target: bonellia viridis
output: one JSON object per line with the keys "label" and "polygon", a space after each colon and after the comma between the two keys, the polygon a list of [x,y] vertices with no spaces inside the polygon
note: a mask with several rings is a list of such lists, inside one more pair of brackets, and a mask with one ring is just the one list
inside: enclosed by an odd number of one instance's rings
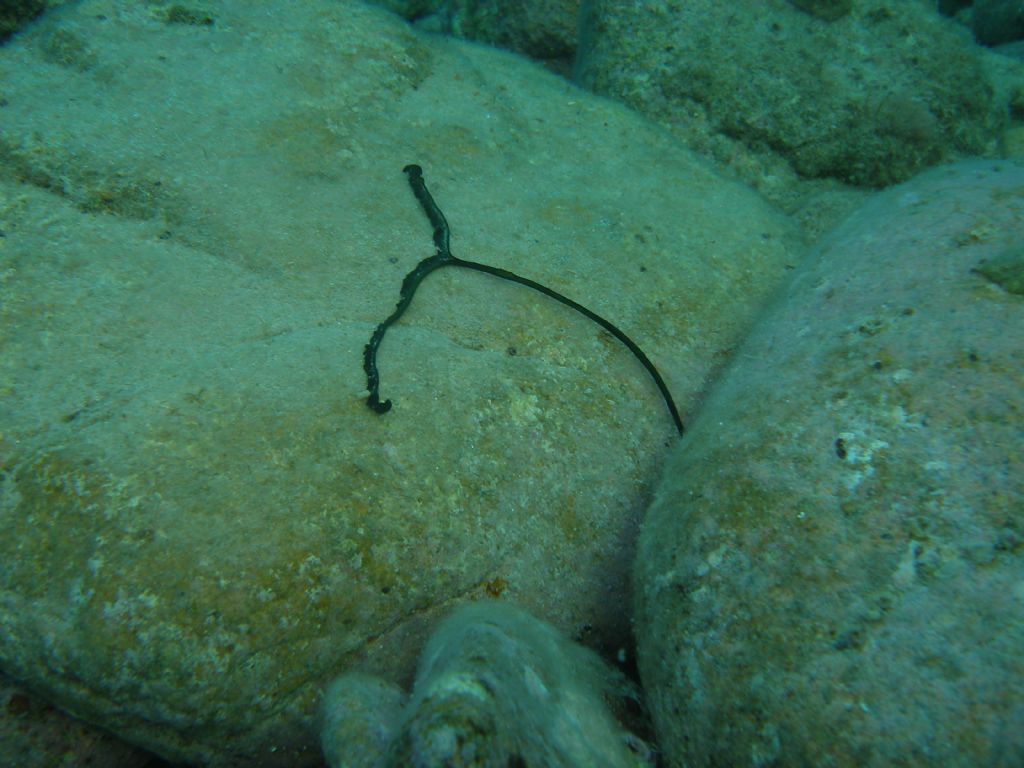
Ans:
{"label": "bonellia viridis", "polygon": [[393,313],[377,326],[364,349],[364,368],[367,378],[367,405],[379,414],[387,413],[392,407],[392,400],[381,401],[379,397],[380,378],[376,362],[377,352],[388,328],[396,322],[408,308],[418,287],[431,272],[443,267],[461,267],[481,272],[529,287],[573,309],[599,325],[626,346],[651,375],[667,406],[678,432],[683,433],[684,425],[669,389],[657,369],[640,347],[615,325],[573,300],[541,284],[504,269],[455,257],[450,250],[450,231],[446,218],[433,199],[426,186],[420,165],[410,164],[403,169],[412,190],[433,228],[433,240],[437,250],[434,255],[422,260],[404,277],[400,290],[400,298]]}

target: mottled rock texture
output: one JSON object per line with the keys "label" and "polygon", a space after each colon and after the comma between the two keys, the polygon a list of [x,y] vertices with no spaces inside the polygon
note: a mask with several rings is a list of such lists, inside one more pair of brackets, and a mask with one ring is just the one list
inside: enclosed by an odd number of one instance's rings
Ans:
{"label": "mottled rock texture", "polygon": [[577,46],[579,0],[467,0],[455,0],[448,3],[453,31],[458,35],[518,52],[569,73]]}
{"label": "mottled rock texture", "polygon": [[972,4],[968,19],[978,41],[988,45],[997,45],[1021,40],[1024,36],[1024,5],[1017,0],[977,0]]}
{"label": "mottled rock texture", "polygon": [[320,761],[314,714],[324,684],[341,672],[368,672],[406,683],[437,614],[485,594],[514,599],[567,634],[613,651],[629,642],[629,576],[638,521],[674,427],[652,383],[625,349],[597,327],[539,294],[474,273],[447,270],[431,275],[381,348],[382,395],[396,404],[384,417],[365,407],[362,346],[396,302],[403,276],[433,251],[430,229],[400,169],[416,161],[451,224],[454,254],[516,270],[591,306],[631,334],[662,369],[685,414],[722,364],[795,254],[790,224],[748,191],[726,181],[639,117],[507,54],[417,33],[391,14],[353,2],[216,3],[197,9],[95,0],[44,17],[1,49],[0,246],[0,668],[66,710],[177,762],[297,768]]}
{"label": "mottled rock texture", "polygon": [[330,768],[387,768],[391,746],[399,732],[403,721],[403,710],[407,697],[402,688],[383,679],[359,673],[348,673],[339,677],[328,686],[320,703],[320,741],[325,759]]}
{"label": "mottled rock texture", "polygon": [[461,607],[443,621],[431,637],[421,658],[414,689],[403,713],[399,708],[403,694],[378,679],[346,674],[330,685],[322,705],[322,741],[330,768],[404,768],[408,766],[543,766],[547,768],[637,768],[654,765],[654,751],[625,724],[636,712],[639,699],[635,686],[591,651],[562,637],[552,626],[503,601],[486,600]]}
{"label": "mottled rock texture", "polygon": [[578,16],[580,0],[372,0],[407,18],[445,33],[515,51],[531,58],[561,73],[570,74],[578,40]]}
{"label": "mottled rock texture", "polygon": [[712,766],[1018,765],[1024,762],[1024,426],[1024,299],[977,274],[975,267],[1024,239],[1024,165],[973,162],[941,168],[880,195],[829,235],[805,262],[742,348],[673,454],[643,526],[637,564],[637,629],[641,673],[661,742],[671,765]]}
{"label": "mottled rock texture", "polygon": [[47,3],[43,0],[9,0],[0,7],[0,42],[7,40],[10,36],[37,17],[46,9]]}
{"label": "mottled rock texture", "polygon": [[[586,0],[583,8],[575,77],[587,87],[618,99],[665,123],[721,161],[739,165],[761,163],[770,174],[770,156],[780,156],[803,177],[826,177],[875,188],[897,182],[945,159],[992,150],[1004,119],[1005,103],[999,103],[977,49],[964,31],[924,3],[722,2],[715,0],[689,0],[684,3],[623,3],[612,0]],[[753,153],[749,160],[731,160],[731,155]]]}

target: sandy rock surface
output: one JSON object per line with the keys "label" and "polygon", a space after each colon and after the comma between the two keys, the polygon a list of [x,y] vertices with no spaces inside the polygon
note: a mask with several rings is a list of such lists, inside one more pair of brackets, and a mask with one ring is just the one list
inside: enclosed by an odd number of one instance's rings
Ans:
{"label": "sandy rock surface", "polygon": [[583,318],[525,288],[464,271],[432,274],[381,348],[382,396],[396,403],[383,417],[364,405],[363,345],[395,304],[403,277],[433,250],[430,229],[400,169],[416,161],[450,222],[455,255],[514,269],[586,304],[629,332],[661,369],[685,415],[728,357],[765,298],[799,256],[791,225],[752,193],[721,178],[640,118],[507,54],[419,34],[384,11],[353,3],[220,3],[208,12],[99,0],[50,13],[0,50],[0,281],[0,454],[0,667],[64,709],[172,760],[215,765],[309,766],[319,761],[313,717],[322,687],[338,673],[364,671],[407,685],[427,631],[451,607],[486,596],[512,598],[566,634],[612,652],[629,642],[629,572],[640,514],[674,428],[653,384],[623,346]]}

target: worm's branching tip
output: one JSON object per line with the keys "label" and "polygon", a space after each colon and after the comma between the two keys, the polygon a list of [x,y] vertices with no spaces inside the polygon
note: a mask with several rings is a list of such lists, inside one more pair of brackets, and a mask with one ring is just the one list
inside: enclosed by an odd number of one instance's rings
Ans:
{"label": "worm's branching tip", "polygon": [[389,411],[392,404],[390,400],[379,402],[379,374],[376,363],[377,351],[387,329],[400,318],[410,303],[417,288],[424,278],[434,270],[444,266],[457,266],[478,271],[531,288],[571,308],[598,324],[625,345],[652,377],[665,402],[680,435],[684,433],[684,425],[667,385],[654,365],[638,345],[616,326],[591,310],[550,288],[502,268],[457,258],[451,252],[449,246],[449,226],[443,214],[428,191],[419,165],[409,164],[403,168],[413,193],[433,227],[433,240],[437,250],[434,256],[424,259],[404,278],[400,290],[400,298],[393,313],[378,325],[364,350],[364,369],[367,377],[368,405],[380,415]]}

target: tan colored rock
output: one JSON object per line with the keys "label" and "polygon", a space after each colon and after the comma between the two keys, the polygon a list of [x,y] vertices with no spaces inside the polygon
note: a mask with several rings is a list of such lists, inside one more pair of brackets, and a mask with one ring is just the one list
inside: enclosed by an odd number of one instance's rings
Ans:
{"label": "tan colored rock", "polygon": [[432,274],[381,348],[382,396],[395,400],[393,411],[380,417],[364,405],[363,345],[395,304],[403,276],[433,251],[430,229],[400,169],[417,161],[450,224],[455,255],[513,269],[589,305],[630,333],[660,367],[685,414],[726,358],[793,256],[792,227],[750,192],[724,181],[643,120],[506,54],[415,33],[395,17],[355,2],[219,3],[200,19],[145,4],[94,0],[46,18],[0,51],[3,115],[0,125],[0,397],[0,452],[0,667],[70,712],[174,760],[215,765],[303,766],[320,760],[313,714],[323,686],[341,672],[368,672],[406,683],[435,616],[474,596],[503,592],[567,634],[613,650],[629,642],[628,575],[638,518],[674,428],[654,386],[627,351],[593,324],[528,289],[465,271]]}

